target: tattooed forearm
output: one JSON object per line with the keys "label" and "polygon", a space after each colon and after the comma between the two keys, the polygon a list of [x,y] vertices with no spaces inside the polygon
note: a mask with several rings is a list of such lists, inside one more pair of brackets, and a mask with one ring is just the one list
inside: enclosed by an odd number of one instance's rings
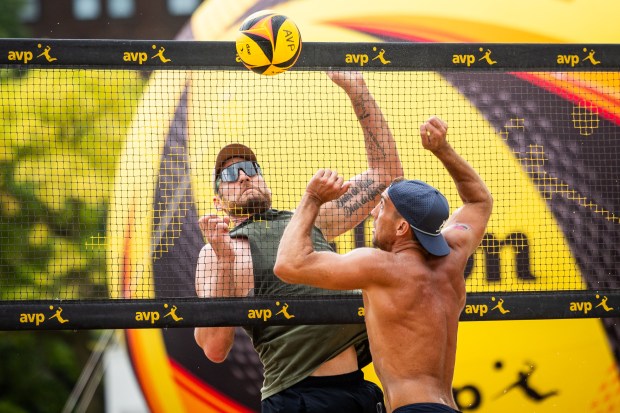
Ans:
{"label": "tattooed forearm", "polygon": [[387,156],[385,150],[385,149],[377,138],[373,130],[375,128],[367,127],[365,129],[366,133],[367,145],[366,145],[368,156],[368,160],[372,162],[382,161],[386,160]]}
{"label": "tattooed forearm", "polygon": [[385,149],[379,140],[376,133],[378,128],[376,121],[370,120],[370,122],[364,122],[372,116],[367,106],[368,101],[362,96],[360,96],[353,99],[352,104],[353,102],[354,109],[359,121],[363,128],[365,137],[368,159],[371,162],[380,162],[385,160],[387,156]]}
{"label": "tattooed forearm", "polygon": [[367,110],[365,104],[366,102],[363,96],[358,96],[353,99],[352,102],[355,112],[357,116],[360,121],[364,119],[369,117],[370,115]]}
{"label": "tattooed forearm", "polygon": [[386,184],[378,183],[371,179],[358,181],[352,186],[349,189],[345,194],[336,201],[337,206],[344,211],[345,216],[349,217],[361,208],[371,202],[387,188]]}

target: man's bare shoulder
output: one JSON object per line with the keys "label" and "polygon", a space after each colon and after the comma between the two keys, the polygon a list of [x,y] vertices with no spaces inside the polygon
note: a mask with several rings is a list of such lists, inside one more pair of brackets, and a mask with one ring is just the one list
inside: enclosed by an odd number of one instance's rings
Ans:
{"label": "man's bare shoulder", "polygon": [[370,261],[379,259],[380,260],[386,260],[393,259],[393,253],[385,251],[379,248],[364,247],[360,247],[353,249],[345,255],[359,259],[366,259]]}
{"label": "man's bare shoulder", "polygon": [[481,241],[481,235],[479,230],[474,225],[460,221],[458,221],[449,223],[441,232],[451,249],[456,252],[462,253],[467,256],[471,255]]}
{"label": "man's bare shoulder", "polygon": [[395,259],[395,254],[378,248],[360,247],[352,250],[343,256],[345,265],[355,267],[356,271],[364,273],[374,273],[389,270],[394,265]]}
{"label": "man's bare shoulder", "polygon": [[451,222],[442,229],[441,233],[452,248],[474,236],[471,225],[467,223],[461,222]]}
{"label": "man's bare shoulder", "polygon": [[471,231],[471,226],[465,223],[459,222],[454,222],[456,223],[452,223],[444,228],[442,231],[442,233],[453,230],[464,231]]}

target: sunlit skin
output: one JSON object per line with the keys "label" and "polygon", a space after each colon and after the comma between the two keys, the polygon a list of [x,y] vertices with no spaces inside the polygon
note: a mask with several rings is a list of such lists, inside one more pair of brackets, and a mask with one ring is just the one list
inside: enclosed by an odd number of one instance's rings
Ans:
{"label": "sunlit skin", "polygon": [[374,219],[373,243],[379,248],[360,248],[343,255],[330,252],[315,252],[310,241],[310,228],[322,204],[340,196],[348,188],[335,171],[321,169],[313,176],[299,205],[282,238],[274,271],[283,281],[334,289],[361,289],[365,308],[365,318],[375,370],[383,386],[388,412],[399,407],[417,403],[439,403],[457,409],[452,392],[459,317],[464,307],[466,297],[464,271],[468,259],[482,240],[492,208],[492,196],[474,169],[455,152],[446,140],[447,124],[437,117],[432,117],[420,127],[423,146],[438,158],[453,178],[463,204],[449,218],[441,232],[450,248],[450,254],[441,258],[428,253],[413,235],[411,227],[397,211],[386,190],[371,214]]}
{"label": "sunlit skin", "polygon": [[[219,182],[218,195],[214,197],[214,204],[218,210],[226,210],[235,223],[239,222],[254,214],[263,212],[271,207],[271,191],[267,185],[264,178],[260,173],[253,176],[249,176],[240,168],[238,179],[234,182]],[[244,161],[244,158],[229,158],[223,165],[222,169],[238,162]]]}
{"label": "sunlit skin", "polygon": [[373,218],[372,243],[375,247],[388,252],[392,250],[392,246],[394,242],[393,232],[383,231],[384,227],[390,227],[394,224],[394,220],[399,218],[398,214],[385,214],[385,208],[386,200],[387,194],[384,192],[378,205],[372,210],[371,215]]}

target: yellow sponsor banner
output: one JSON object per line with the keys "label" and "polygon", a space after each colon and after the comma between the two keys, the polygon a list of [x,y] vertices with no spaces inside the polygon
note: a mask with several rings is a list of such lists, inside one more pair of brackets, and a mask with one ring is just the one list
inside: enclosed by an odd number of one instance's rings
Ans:
{"label": "yellow sponsor banner", "polygon": [[[218,148],[232,141],[248,144],[256,151],[267,181],[274,191],[274,207],[293,210],[313,172],[319,167],[335,168],[347,177],[365,169],[365,153],[357,122],[343,93],[327,81],[295,71],[274,77],[260,77],[250,72],[236,72],[234,82],[226,72],[192,71],[186,77],[170,72],[155,72],[128,141],[118,177],[119,194],[113,206],[110,228],[112,274],[123,274],[139,285],[138,291],[152,291],[150,238],[141,234],[150,234],[152,215],[151,204],[136,201],[152,198],[164,136],[186,84],[191,184],[199,214],[212,212],[211,164]],[[536,279],[527,283],[520,281],[513,247],[502,248],[499,254],[502,291],[548,291],[586,286],[570,248],[543,195],[538,192],[535,179],[526,172],[524,161],[545,153],[544,146],[525,153],[514,152],[506,143],[506,136],[523,125],[524,119],[510,118],[499,133],[459,91],[437,73],[365,73],[395,134],[408,177],[428,180],[444,192],[452,205],[460,204],[452,184],[433,157],[424,155],[416,134],[417,126],[430,115],[438,115],[454,125],[449,140],[478,170],[493,192],[497,204],[487,232],[502,242],[519,233],[530,249],[530,270]],[[620,412],[620,388],[617,363],[600,319],[567,320],[461,322],[454,385],[459,405],[463,411],[489,412]],[[316,0],[285,2],[273,7],[295,20],[305,41],[380,41],[385,38],[409,41],[464,42],[618,42],[616,20],[620,6],[600,1],[530,1],[502,4],[479,1],[412,2],[408,1],[339,3]],[[248,14],[255,1],[234,2],[214,0],[205,3],[191,19],[195,40],[235,40],[236,23]],[[166,384],[160,394],[170,395],[176,413],[182,410],[182,393],[172,394],[173,379],[166,368],[156,375],[140,374],[141,385],[156,395],[162,382]],[[477,252],[467,282],[469,292],[491,292],[497,286],[486,279],[483,250]],[[151,364],[161,366],[167,350],[162,344],[145,353],[146,340],[135,340],[133,351],[141,354],[140,364],[145,370]],[[343,57],[355,67],[375,58],[385,65],[391,57],[379,49]],[[455,65],[493,64],[494,55],[483,49],[478,55],[453,55]],[[404,103],[394,98],[401,84],[435,85],[416,88],[416,99]],[[309,114],[303,102],[328,100],[336,104]],[[344,252],[356,245],[351,232],[337,239],[338,250]],[[256,136],[255,124],[269,125],[269,135]],[[302,136],[287,136],[286,131],[302,129],[312,131]],[[575,57],[563,55],[561,63],[570,66]],[[373,368],[366,368],[366,377],[377,381]],[[165,406],[149,403],[155,411],[170,411]],[[347,131],[347,139],[339,139],[333,130]],[[510,311],[498,300],[496,308]],[[287,174],[289,165],[294,165],[295,174]],[[247,316],[266,318],[266,312]],[[555,277],[559,272],[565,276],[560,282]],[[469,109],[452,112],[453,106]],[[147,298],[134,296],[130,288],[126,297]],[[209,363],[203,357],[194,363]],[[431,107],[427,102],[443,102]],[[575,311],[586,311],[576,304]],[[572,197],[570,188],[563,193]],[[252,84],[251,89],[238,86]]]}

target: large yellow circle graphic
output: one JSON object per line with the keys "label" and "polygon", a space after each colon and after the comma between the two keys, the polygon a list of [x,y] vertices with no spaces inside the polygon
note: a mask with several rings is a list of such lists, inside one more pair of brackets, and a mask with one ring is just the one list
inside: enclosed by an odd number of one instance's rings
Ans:
{"label": "large yellow circle graphic", "polygon": [[[165,255],[165,248],[175,248],[175,239],[159,235],[156,200],[162,190],[163,158],[179,153],[189,172],[181,180],[191,195],[191,204],[179,204],[169,221],[182,223],[212,210],[211,165],[216,149],[233,139],[251,145],[258,154],[274,195],[274,207],[292,210],[316,167],[331,166],[350,177],[365,162],[363,148],[349,148],[349,142],[333,140],[320,156],[308,158],[313,142],[289,139],[278,132],[303,123],[306,115],[301,110],[284,120],[275,115],[288,108],[280,105],[261,117],[275,132],[265,140],[253,135],[250,129],[256,113],[248,110],[247,100],[279,101],[273,95],[284,89],[295,95],[299,79],[307,74],[290,71],[277,77],[260,77],[260,90],[239,92],[224,72],[154,71],[131,130],[117,176],[117,186],[109,217],[109,264],[112,284],[121,286],[125,298],[148,298],[157,296],[157,260]],[[599,319],[461,323],[454,386],[463,411],[489,412],[558,411],[620,412],[620,385],[612,349]],[[488,231],[501,240],[518,233],[530,240],[531,270],[538,278],[529,287],[537,291],[558,289],[555,272],[567,273],[573,286],[585,284],[560,224],[549,227],[556,219],[532,178],[523,169],[524,151],[506,141],[519,127],[519,119],[508,119],[502,134],[476,106],[474,99],[438,73],[366,73],[371,90],[381,90],[378,96],[390,96],[380,76],[389,76],[395,86],[407,82],[433,83],[437,88],[421,88],[416,101],[399,108],[398,101],[380,101],[395,133],[405,168],[410,176],[424,176],[448,195],[451,204],[458,204],[457,194],[443,178],[426,176],[426,170],[440,171],[432,159],[411,156],[421,151],[414,127],[432,113],[446,118],[459,131],[466,125],[479,135],[450,135],[453,143],[466,159],[475,160],[475,166],[493,191],[497,203]],[[358,1],[355,8],[331,0],[281,2],[273,9],[294,19],[307,41],[350,41],[379,42],[386,40],[442,42],[617,42],[616,23],[611,21],[620,7],[597,1],[527,1],[517,4],[501,4],[489,10],[485,1],[412,2],[403,0],[388,2]],[[249,355],[253,350],[239,337],[241,345],[226,368],[235,372],[241,393],[222,387],[220,373],[201,374],[210,363],[200,352],[189,331],[132,330],[126,333],[135,371],[152,412],[232,412],[257,410],[259,395],[253,392],[260,384],[260,375]],[[192,18],[191,26],[194,40],[234,40],[237,25],[260,2],[248,1],[234,3],[214,0],[205,3]],[[484,266],[479,256],[468,279],[470,291],[485,291]],[[181,117],[186,128],[184,141],[170,140],[170,128]],[[510,286],[518,277],[516,265],[507,264],[502,275]],[[355,120],[342,103],[336,117],[355,127]],[[283,159],[297,167],[295,176],[282,176]],[[334,126],[317,114],[313,128],[329,129]],[[337,240],[341,251],[351,247],[350,235]],[[305,99],[320,99],[310,86],[303,91]],[[449,112],[450,105],[470,108],[456,115]],[[257,75],[249,72],[235,75],[255,82]],[[423,102],[442,102],[445,106],[429,108]],[[226,99],[206,99],[203,90]],[[508,251],[500,258],[508,263],[515,263]],[[485,152],[498,155],[492,162],[485,162]],[[366,370],[367,376],[376,381],[372,368]],[[286,178],[286,194],[278,191]],[[553,248],[554,256],[545,255],[545,248]],[[367,51],[374,57],[379,56],[380,49]],[[312,76],[305,83],[321,82]],[[193,232],[191,242],[201,242]],[[189,289],[192,280],[182,280]]]}

